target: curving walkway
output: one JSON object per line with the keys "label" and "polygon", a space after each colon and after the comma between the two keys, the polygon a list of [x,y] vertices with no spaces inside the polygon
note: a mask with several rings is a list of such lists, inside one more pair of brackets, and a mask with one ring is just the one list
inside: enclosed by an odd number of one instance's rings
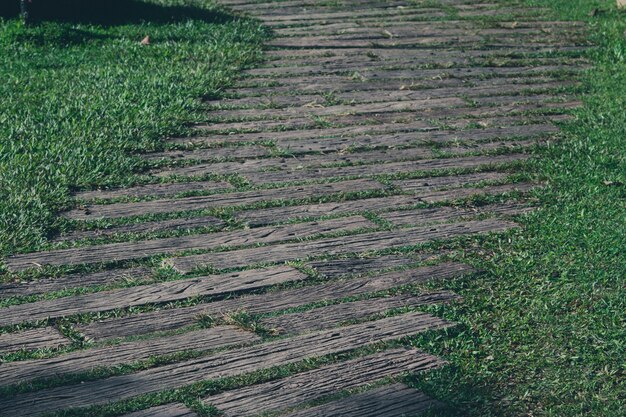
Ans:
{"label": "curving walkway", "polygon": [[520,173],[535,148],[559,136],[555,122],[568,119],[567,111],[580,103],[563,90],[586,64],[576,55],[585,48],[580,23],[545,21],[542,11],[467,0],[412,1],[408,0],[286,1],[221,0],[224,5],[259,18],[274,31],[263,65],[246,71],[222,101],[214,102],[206,124],[198,125],[196,137],[167,139],[169,150],[145,156],[156,166],[150,183],[123,189],[78,193],[76,208],[63,214],[74,230],[54,240],[49,251],[17,255],[5,261],[21,280],[0,286],[0,299],[14,298],[12,305],[0,309],[0,326],[11,331],[0,335],[0,400],[0,417],[36,416],[79,407],[78,415],[189,417],[219,412],[235,417],[260,415],[389,417],[414,416],[440,404],[403,383],[405,374],[427,372],[446,363],[440,358],[396,342],[417,334],[451,328],[454,324],[424,312],[426,307],[459,299],[457,295],[424,283],[449,281],[476,271],[454,260],[454,251],[481,235],[517,228],[515,217],[533,209],[525,195],[538,184]]}

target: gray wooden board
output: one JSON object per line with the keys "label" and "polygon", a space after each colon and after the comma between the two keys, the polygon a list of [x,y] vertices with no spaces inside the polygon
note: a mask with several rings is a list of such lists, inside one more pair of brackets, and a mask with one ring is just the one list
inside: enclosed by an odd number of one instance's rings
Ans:
{"label": "gray wooden board", "polygon": [[403,315],[325,331],[321,331],[208,356],[153,368],[126,375],[116,376],[94,381],[48,389],[30,393],[17,394],[10,397],[0,398],[0,414],[15,417],[33,416],[71,408],[99,405],[135,397],[141,395],[173,389],[202,381],[242,375],[276,366],[286,365],[326,355],[341,353],[376,343],[394,340],[425,331],[445,328],[451,326],[450,322],[420,313],[409,313]]}
{"label": "gray wooden board", "polygon": [[[51,349],[67,345],[70,341],[61,334],[56,328],[50,327],[44,327],[19,331],[17,332],[0,334],[0,354],[12,353],[22,350],[30,350],[51,348]],[[1,365],[3,372],[0,373],[0,380],[10,363]]]}
{"label": "gray wooden board", "polygon": [[455,188],[483,181],[504,181],[510,174],[503,172],[489,172],[484,172],[460,175],[455,175],[435,177],[428,177],[412,179],[391,181],[392,184],[403,191],[418,194],[430,191],[435,191],[447,187]]}
{"label": "gray wooden board", "polygon": [[548,114],[538,113],[531,116],[515,115],[508,116],[506,115],[491,115],[479,116],[475,118],[465,119],[450,119],[446,120],[446,126],[450,129],[466,129],[477,124],[486,128],[492,128],[512,124],[518,125],[523,124],[525,119],[526,122],[539,124],[548,123],[557,123],[570,121],[574,119],[571,114],[563,113],[559,110],[552,114]]}
{"label": "gray wooden board", "polygon": [[297,31],[297,28],[277,29],[278,38],[299,39],[307,41],[314,39],[318,39],[322,41],[331,40],[344,40],[348,41],[364,39],[381,39],[388,40],[408,38],[418,35],[425,37],[458,36],[467,35],[471,38],[476,35],[490,36],[506,35],[511,36],[542,35],[552,36],[557,35],[567,35],[569,40],[579,38],[581,32],[580,27],[556,26],[552,28],[542,27],[501,27],[481,28],[469,22],[456,21],[444,21],[440,22],[428,22],[432,25],[415,25],[408,22],[399,22],[387,25],[378,25],[366,24],[359,27],[346,27],[336,32],[322,26],[312,29],[308,33],[303,30]]}
{"label": "gray wooden board", "polygon": [[316,308],[305,312],[286,314],[261,319],[259,323],[271,332],[279,334],[298,334],[318,330],[328,329],[353,320],[359,320],[394,309],[406,307],[417,307],[427,305],[441,301],[428,296],[427,297],[408,295],[398,295],[396,296],[376,298],[337,304]]}
{"label": "gray wooden board", "polygon": [[[469,64],[475,60],[490,58],[504,58],[527,57],[532,59],[538,57],[550,56],[540,49],[522,46],[511,48],[488,49],[470,48],[462,52],[454,50],[445,50],[429,48],[414,49],[409,51],[405,48],[370,48],[310,49],[295,50],[290,49],[267,51],[265,56],[267,60],[257,68],[261,70],[266,70],[284,67],[318,65],[329,68],[351,64],[358,65],[385,63],[389,66],[402,65],[419,65],[423,63],[441,63],[443,67],[446,63],[460,64],[465,63]],[[576,47],[559,47],[552,51],[557,56],[570,57],[576,59],[579,55]],[[341,29],[340,24],[329,27],[328,31],[357,30],[363,30],[359,27]],[[288,34],[285,28],[278,33]],[[383,26],[378,30],[385,30]],[[301,30],[309,28],[298,28]]]}
{"label": "gray wooden board", "polygon": [[321,405],[285,414],[284,417],[399,417],[416,416],[436,407],[438,403],[425,395],[400,383],[378,388]]}
{"label": "gray wooden board", "polygon": [[338,9],[344,10],[347,8],[361,7],[374,8],[386,8],[402,6],[408,6],[407,2],[403,0],[386,0],[384,4],[371,2],[371,0],[352,0],[349,5],[345,4],[338,5],[330,3],[326,4],[320,3],[316,1],[306,0],[271,2],[244,2],[229,0],[220,1],[220,3],[229,5],[237,10],[248,10],[252,12],[257,12],[268,9],[279,9],[283,11],[288,7],[295,7],[307,10],[311,7]]}
{"label": "gray wooden board", "polygon": [[281,207],[265,209],[242,211],[235,214],[235,218],[244,222],[251,226],[262,226],[271,224],[289,219],[293,220],[297,219],[314,218],[328,215],[332,215],[361,212],[366,211],[377,211],[384,210],[394,207],[410,206],[421,202],[418,196],[414,196],[399,195],[397,196],[392,196],[345,201],[341,202]]}
{"label": "gray wooden board", "polygon": [[198,415],[190,410],[185,406],[181,404],[168,404],[163,406],[151,407],[151,408],[123,415],[122,417],[198,417]]}
{"label": "gray wooden board", "polygon": [[[446,97],[430,97],[414,99],[409,97],[405,101],[401,95],[391,96],[388,101],[375,102],[369,101],[347,105],[343,104],[327,105],[311,103],[300,107],[287,107],[267,109],[254,108],[250,109],[215,110],[210,114],[219,122],[273,119],[285,119],[303,116],[303,112],[307,117],[330,117],[340,114],[376,114],[386,112],[394,112],[427,111],[442,107],[460,107],[466,105],[466,99],[454,96]],[[508,95],[492,95],[471,97],[473,102],[481,106],[497,104],[528,103],[541,103],[559,99],[572,101],[571,97],[560,94],[536,94]]]}
{"label": "gray wooden board", "polygon": [[429,255],[425,254],[420,254],[418,258],[413,258],[409,256],[393,255],[386,255],[378,257],[369,257],[338,259],[330,259],[306,262],[306,265],[314,269],[317,273],[326,278],[332,278],[334,279],[351,275],[358,276],[386,269],[401,267],[405,267],[420,260],[428,259]]}
{"label": "gray wooden board", "polygon": [[212,191],[230,189],[233,187],[228,183],[223,181],[205,181],[201,182],[196,182],[156,184],[143,185],[127,188],[112,190],[100,190],[80,192],[76,194],[76,198],[81,200],[108,199],[122,197],[146,197],[174,195],[180,193],[195,191]]}
{"label": "gray wooden board", "polygon": [[[548,123],[528,124],[523,126],[500,124],[496,127],[479,129],[474,128],[461,131],[451,130],[424,129],[423,123],[410,122],[391,125],[378,125],[315,129],[300,131],[241,133],[241,134],[201,136],[194,138],[174,139],[175,143],[180,143],[184,140],[194,144],[210,144],[228,142],[271,140],[279,147],[297,151],[304,151],[327,150],[322,146],[331,146],[334,139],[344,139],[348,142],[339,143],[342,147],[353,143],[359,146],[384,146],[391,142],[396,145],[414,142],[444,142],[457,139],[470,140],[516,137],[529,137],[552,134],[559,131],[557,127]],[[312,145],[314,138],[321,144],[316,147]],[[377,137],[381,138],[380,142],[374,141]],[[400,139],[405,136],[404,140]]]}
{"label": "gray wooden board", "polygon": [[434,69],[406,69],[402,70],[384,69],[378,69],[366,70],[359,72],[359,76],[331,74],[323,75],[308,75],[288,77],[279,76],[275,77],[247,77],[238,82],[239,87],[253,86],[270,81],[277,84],[289,85],[295,88],[301,85],[323,83],[338,83],[351,81],[353,85],[367,84],[371,81],[381,81],[402,79],[407,80],[427,80],[436,77],[450,77],[460,79],[471,79],[475,78],[484,79],[488,77],[526,77],[536,75],[540,75],[557,72],[577,73],[588,67],[587,65],[578,66],[560,65],[542,65],[538,66],[502,67],[477,67]]}
{"label": "gray wooden board", "polygon": [[585,38],[580,36],[566,38],[562,36],[547,34],[519,34],[481,35],[465,34],[467,35],[411,36],[390,38],[383,33],[377,37],[345,39],[341,37],[321,36],[278,38],[268,42],[269,46],[281,48],[306,47],[324,47],[333,48],[350,47],[383,48],[388,47],[411,46],[420,47],[424,46],[437,47],[449,47],[453,45],[458,47],[471,46],[478,44],[485,44],[497,47],[514,47],[519,42],[534,44],[539,43],[544,46],[555,45],[587,45]]}
{"label": "gray wooden board", "polygon": [[[420,100],[430,97],[434,98],[453,97],[458,96],[473,97],[502,94],[504,90],[509,94],[518,92],[527,95],[542,91],[562,88],[575,85],[575,82],[546,82],[542,83],[525,84],[517,83],[495,85],[489,85],[482,87],[455,87],[439,89],[428,89],[412,90],[407,88],[394,90],[383,90],[376,94],[364,91],[358,91],[338,92],[334,94],[334,99],[344,101],[350,101],[356,104],[380,102],[398,100]],[[221,104],[230,107],[268,106],[268,105],[285,107],[292,106],[300,108],[315,105],[326,105],[326,98],[323,94],[307,95],[297,95],[280,93],[268,96],[252,96],[222,100]],[[190,158],[197,158],[197,152],[190,151],[185,153]],[[180,152],[176,154],[184,154]]]}
{"label": "gray wooden board", "polygon": [[[395,1],[391,1],[388,3],[377,4],[371,3],[365,4],[361,3],[341,4],[306,3],[300,4],[293,2],[284,2],[284,7],[269,7],[261,3],[257,9],[254,5],[234,5],[233,7],[239,11],[253,12],[256,16],[300,16],[304,13],[326,13],[352,11],[356,13],[363,12],[364,10],[371,11],[375,10],[385,13],[392,12],[395,8],[400,6],[404,7],[408,4]],[[277,2],[280,6],[283,2]],[[420,10],[418,9],[408,9],[411,10]]]}
{"label": "gray wooden board", "polygon": [[435,191],[428,193],[421,194],[420,199],[425,202],[432,203],[436,203],[444,201],[464,199],[470,198],[474,196],[489,195],[495,195],[513,192],[525,193],[538,186],[537,184],[524,182],[523,183],[519,183],[499,185],[476,188],[471,187],[467,188],[462,188],[440,191]]}
{"label": "gray wooden board", "polygon": [[18,271],[40,266],[51,265],[87,264],[101,262],[129,260],[162,254],[180,253],[186,250],[202,249],[204,250],[289,240],[325,233],[343,231],[350,231],[375,226],[372,222],[360,216],[314,222],[276,226],[246,230],[241,230],[177,237],[156,239],[134,242],[126,242],[87,246],[10,256],[5,260],[8,268],[14,271]]}
{"label": "gray wooden board", "polygon": [[[299,59],[309,59],[333,57],[345,57],[360,56],[373,53],[379,54],[380,58],[388,60],[395,59],[410,59],[417,56],[437,53],[459,55],[459,51],[452,49],[428,48],[352,48],[307,48],[295,49],[291,48],[281,49],[273,49],[265,51],[265,55],[268,59],[267,65],[278,62],[288,62]],[[571,46],[563,46],[552,48],[545,48],[532,45],[517,45],[511,48],[503,48],[496,50],[482,47],[478,44],[476,47],[464,48],[463,52],[482,51],[494,51],[494,53],[513,54],[518,53],[543,53],[547,52],[554,53],[573,52],[573,53],[585,51],[589,47]],[[358,25],[354,22],[331,22],[323,26],[331,30],[340,30]],[[282,28],[278,30],[295,30],[304,31],[319,28],[322,26],[307,27],[303,26],[288,28]],[[373,20],[364,20],[361,24],[380,24],[384,26],[384,22]],[[515,24],[510,22],[499,22],[498,25]],[[417,24],[424,23],[429,24],[433,22],[411,22]],[[396,22],[400,25],[405,22]]]}
{"label": "gray wooden board", "polygon": [[261,171],[265,169],[301,169],[305,167],[344,163],[360,163],[382,161],[392,161],[433,157],[433,150],[425,148],[410,148],[399,150],[394,149],[376,150],[348,153],[301,155],[297,156],[247,160],[241,163],[230,162],[216,164],[208,163],[172,168],[156,173],[159,176],[168,176],[172,175],[185,176],[199,176],[211,173],[220,174],[231,171],[241,174]]}
{"label": "gray wooden board", "polygon": [[[471,122],[476,122],[475,118],[482,117],[502,117],[511,113],[522,114],[526,112],[545,112],[549,111],[554,115],[580,106],[583,102],[576,100],[569,102],[551,102],[528,104],[508,104],[494,107],[490,106],[480,107],[469,106],[463,107],[435,107],[423,112],[404,111],[400,112],[388,112],[361,114],[355,114],[349,113],[330,115],[323,118],[323,122],[327,124],[342,126],[389,123],[404,123],[422,121],[422,129],[430,129],[438,127],[441,123],[437,122],[437,119],[452,119],[459,118]],[[273,119],[250,121],[202,124],[197,127],[211,133],[224,133],[246,131],[315,129],[320,127],[320,118],[309,116],[303,111],[302,115],[284,119]],[[450,123],[446,120],[446,124]]]}
{"label": "gray wooden board", "polygon": [[267,45],[282,47],[308,47],[315,46],[313,42],[317,40],[321,47],[330,47],[342,45],[352,47],[372,46],[359,41],[369,41],[377,47],[384,46],[396,47],[402,44],[393,42],[412,41],[416,45],[441,43],[441,39],[458,38],[460,42],[454,46],[461,47],[467,42],[473,44],[477,41],[485,40],[493,42],[517,38],[521,40],[532,40],[539,39],[543,42],[547,39],[562,41],[566,44],[576,44],[585,40],[583,36],[584,32],[575,27],[557,26],[551,29],[546,29],[533,27],[519,28],[494,27],[488,28],[480,28],[476,26],[461,25],[452,23],[448,26],[443,25],[448,22],[436,22],[430,27],[415,25],[402,21],[393,26],[375,26],[366,24],[359,28],[353,28],[334,33],[325,32],[321,26],[309,33],[299,32],[296,36],[285,34],[279,29],[279,35]]}
{"label": "gray wooden board", "polygon": [[421,195],[432,198],[432,192],[445,188],[474,185],[479,182],[486,181],[500,181],[506,179],[508,173],[486,172],[454,176],[430,177],[421,179],[421,188],[416,185],[410,190],[416,195],[412,196],[401,195],[345,201],[341,202],[281,207],[264,209],[242,211],[235,214],[235,218],[254,226],[263,226],[287,219],[295,219],[314,218],[322,216],[362,212],[366,211],[377,212],[418,204],[423,202]]}
{"label": "gray wooden board", "polygon": [[185,218],[168,220],[137,223],[119,226],[115,226],[104,229],[86,230],[80,230],[60,236],[53,240],[57,242],[87,239],[93,239],[131,233],[148,233],[186,230],[209,227],[214,228],[223,227],[225,222],[213,216],[204,216],[195,218]]}
{"label": "gray wooden board", "polygon": [[153,303],[165,303],[200,296],[213,296],[232,292],[256,289],[281,283],[298,281],[306,279],[306,275],[288,266],[280,266],[268,269],[250,270],[220,275],[215,275],[157,283],[88,294],[64,297],[51,300],[46,300],[0,308],[0,326],[6,326],[39,320],[59,318],[81,313],[98,312]]}
{"label": "gray wooden board", "polygon": [[174,150],[148,154],[144,155],[144,159],[149,160],[158,160],[175,161],[183,159],[217,160],[225,158],[231,159],[240,158],[246,158],[266,156],[270,154],[268,148],[257,145],[250,145],[248,146],[236,146],[216,148],[187,150]]}
{"label": "gray wooden board", "polygon": [[[348,96],[353,94],[357,97],[363,97],[363,104],[369,101],[365,97],[366,92],[374,92],[369,102],[381,102],[391,100],[385,97],[387,93],[402,91],[417,91],[422,90],[433,93],[433,97],[447,97],[446,91],[455,88],[466,88],[468,96],[472,96],[473,87],[484,88],[508,85],[525,86],[531,90],[533,85],[558,82],[558,78],[554,74],[546,73],[517,77],[505,75],[501,76],[494,75],[483,79],[478,78],[473,79],[440,78],[415,80],[407,79],[368,80],[364,82],[359,79],[351,79],[337,80],[332,84],[326,84],[323,80],[306,84],[300,84],[292,85],[269,82],[258,84],[253,87],[242,83],[237,89],[232,91],[233,100],[248,98],[262,104],[271,104],[272,97],[276,97],[279,107],[282,96],[298,95],[303,102],[302,106],[311,105],[315,102],[316,96],[322,98],[324,93],[336,94],[339,99],[344,95]],[[399,100],[405,99],[400,95],[394,99]],[[297,99],[291,98],[291,102],[298,103]],[[317,103],[325,103],[325,100]],[[189,139],[185,137],[179,140]],[[392,101],[395,96],[391,96]]]}
{"label": "gray wooden board", "polygon": [[261,202],[280,201],[291,199],[313,198],[335,194],[358,192],[384,189],[381,184],[372,180],[363,179],[323,184],[315,184],[304,186],[297,186],[228,193],[208,196],[190,197],[175,199],[166,199],[133,203],[117,203],[105,205],[96,205],[90,206],[86,209],[77,209],[64,213],[65,217],[76,220],[88,220],[109,217],[107,218],[128,217],[149,214],[176,212],[205,209],[243,206]]}
{"label": "gray wooden board", "polygon": [[[254,11],[254,15],[263,20],[281,20],[291,18],[297,19],[306,18],[308,14],[321,15],[333,15],[339,13],[344,13],[348,11],[362,17],[370,16],[370,12],[376,15],[379,13],[386,15],[390,13],[397,12],[398,9],[384,5],[376,5],[372,4],[366,5],[343,5],[340,8],[331,6],[318,4],[305,7],[298,5],[286,6],[280,9],[272,8],[261,8]],[[417,12],[425,10],[424,9],[403,9],[407,12]],[[325,20],[322,16],[316,19]],[[438,10],[436,7],[428,10]],[[243,6],[241,10],[247,10]],[[237,6],[238,10],[241,6]]]}
{"label": "gray wooden board", "polygon": [[161,355],[179,353],[185,351],[206,351],[229,346],[246,344],[261,341],[260,337],[233,326],[219,326],[212,328],[198,330],[171,336],[160,337],[152,339],[125,343],[76,351],[45,359],[18,361],[3,364],[0,376],[0,385],[11,385],[34,380],[87,372],[103,367],[110,367],[142,361]]}
{"label": "gray wooden board", "polygon": [[506,8],[502,8],[469,10],[460,10],[458,13],[458,17],[462,18],[473,17],[480,17],[493,16],[491,17],[501,16],[505,19],[510,19],[512,14],[514,16],[520,16],[518,17],[528,19],[531,14],[538,17],[549,13],[546,9],[540,8],[533,8],[531,9],[527,8],[523,9],[519,8]]}
{"label": "gray wooden board", "polygon": [[151,272],[148,268],[138,267],[139,268],[121,269],[115,269],[99,272],[83,274],[70,274],[55,278],[47,277],[31,281],[25,281],[6,283],[0,284],[0,298],[35,295],[75,288],[90,287],[145,280],[150,277]]}
{"label": "gray wooden board", "polygon": [[512,203],[492,204],[484,206],[471,208],[443,207],[435,209],[405,210],[401,211],[397,211],[381,214],[381,217],[397,226],[407,226],[419,224],[425,221],[431,222],[440,221],[448,221],[463,218],[469,218],[481,214],[491,214],[512,216],[529,212],[534,209],[522,203]]}
{"label": "gray wooden board", "polygon": [[[233,312],[245,311],[251,314],[262,314],[302,306],[316,302],[331,301],[351,296],[355,296],[387,290],[405,285],[417,284],[432,280],[442,280],[449,279],[473,272],[472,268],[464,264],[456,263],[445,263],[437,265],[396,272],[389,272],[362,279],[345,279],[340,281],[319,284],[293,289],[285,289],[264,294],[249,295],[187,307],[141,313],[119,318],[112,318],[76,326],[76,329],[90,339],[103,340],[175,329],[192,324],[205,315],[216,317]],[[372,260],[365,265],[346,267],[341,271],[343,276],[353,271],[357,273],[374,272],[380,267]],[[430,297],[435,303],[453,299],[456,295],[446,292],[430,292],[421,296]],[[337,276],[341,267],[346,265],[336,266],[335,261],[328,261],[333,265],[332,271],[320,268],[320,262],[310,264],[331,277]],[[390,261],[389,266],[399,265]],[[351,264],[356,265],[357,261],[351,260]]]}
{"label": "gray wooden board", "polygon": [[285,171],[272,171],[244,174],[254,184],[266,184],[276,182],[300,181],[324,178],[340,178],[356,176],[367,176],[404,173],[423,172],[439,170],[462,169],[471,169],[493,167],[499,164],[526,161],[530,155],[522,154],[509,154],[493,156],[473,156],[452,158],[425,159],[414,161],[395,162],[367,165],[332,167],[325,167]]}
{"label": "gray wooden board", "polygon": [[452,143],[448,146],[439,148],[435,151],[430,147],[396,148],[406,144],[414,145],[416,140],[414,135],[407,134],[403,135],[394,135],[386,144],[383,138],[371,138],[375,145],[386,145],[387,149],[362,149],[358,151],[344,152],[348,146],[359,146],[358,142],[352,141],[327,139],[314,141],[313,146],[307,146],[307,142],[301,143],[309,152],[316,145],[323,144],[325,151],[339,151],[335,153],[296,155],[285,157],[247,160],[239,164],[234,162],[217,164],[205,163],[174,168],[159,172],[155,175],[164,176],[176,175],[181,176],[200,176],[208,174],[222,174],[226,171],[235,170],[241,175],[269,170],[298,170],[315,167],[342,164],[358,164],[407,161],[432,158],[437,156],[438,152],[455,155],[460,155],[471,152],[503,151],[507,149],[528,147],[538,143],[533,140],[524,141],[520,140],[473,143]]}
{"label": "gray wooden board", "polygon": [[[311,27],[283,27],[275,29],[276,34],[281,37],[321,36],[338,35],[356,35],[369,36],[373,33],[375,37],[381,34],[388,37],[396,35],[410,35],[412,28],[416,33],[428,35],[429,28],[433,27],[433,33],[439,34],[444,33],[450,34],[454,33],[458,34],[469,33],[473,34],[480,33],[480,29],[472,21],[456,20],[449,20],[445,21],[435,21],[409,22],[405,21],[391,22],[380,22],[372,21],[363,23],[351,21],[333,23]],[[528,33],[535,34],[544,33],[574,34],[578,35],[585,29],[580,24],[558,21],[521,22],[518,26],[506,25],[506,22],[496,23],[484,33],[504,33]],[[459,51],[451,51],[457,55],[461,55]]]}
{"label": "gray wooden board", "polygon": [[338,238],[323,239],[311,242],[305,242],[281,244],[259,248],[244,249],[225,253],[216,253],[191,256],[171,259],[167,262],[180,272],[189,272],[201,266],[213,265],[218,268],[227,268],[250,265],[262,262],[281,262],[298,259],[305,259],[312,256],[335,255],[350,253],[361,253],[369,251],[397,248],[421,244],[434,240],[453,238],[466,235],[501,231],[516,227],[516,223],[493,220],[474,221],[452,224],[446,224],[391,231],[373,232]]}
{"label": "gray wooden board", "polygon": [[205,398],[204,402],[211,404],[229,417],[252,417],[263,413],[276,412],[333,395],[344,390],[358,388],[385,378],[396,377],[406,372],[423,372],[437,367],[445,363],[439,359],[418,350],[393,349],[341,363],[329,365],[307,372],[265,383],[237,389]]}
{"label": "gray wooden board", "polygon": [[315,116],[320,117],[346,113],[357,114],[362,114],[401,111],[420,111],[437,107],[463,106],[465,102],[462,98],[452,97],[446,97],[439,99],[427,99],[417,100],[395,101],[376,103],[369,103],[350,105],[344,105],[340,104],[323,107],[310,106],[304,109],[297,107],[290,107],[279,109],[257,109],[219,110],[211,112],[211,118],[219,118],[220,121],[239,120],[272,119],[296,117],[300,117],[304,112],[308,116]]}
{"label": "gray wooden board", "polygon": [[443,66],[447,69],[458,67],[466,67],[491,64],[494,60],[499,59],[512,66],[518,64],[517,66],[527,65],[531,59],[534,65],[573,65],[587,62],[581,58],[560,56],[554,57],[544,57],[539,54],[530,53],[530,56],[521,57],[509,56],[504,55],[504,51],[494,50],[490,56],[478,51],[468,54],[457,53],[453,54],[442,52],[442,54],[418,55],[420,59],[410,55],[404,59],[393,58],[389,61],[378,58],[376,52],[372,52],[370,56],[358,55],[347,57],[323,57],[313,60],[296,59],[287,61],[272,61],[273,65],[249,70],[244,73],[249,77],[268,77],[267,82],[275,77],[300,76],[304,74],[319,75],[338,73],[344,73],[351,70],[358,71],[387,70],[391,68],[400,71],[423,69],[426,64]]}
{"label": "gray wooden board", "polygon": [[471,101],[479,106],[486,106],[484,105],[492,106],[504,104],[509,104],[512,102],[519,104],[536,103],[540,103],[550,101],[561,102],[570,102],[573,100],[573,96],[568,93],[541,93],[543,94],[523,95],[508,95],[486,96],[473,97]]}
{"label": "gray wooden board", "polygon": [[[299,66],[295,65],[289,65],[258,69],[247,74],[251,77],[266,77],[266,81],[270,82],[276,77],[297,77],[307,74],[314,76],[320,76],[336,74],[340,75],[348,71],[361,72],[371,71],[375,69],[383,71],[392,67],[399,71],[416,71],[428,64],[432,66],[441,66],[447,69],[458,67],[464,68],[472,65],[489,64],[498,59],[510,65],[516,64],[521,65],[528,64],[531,60],[533,65],[574,65],[587,63],[581,58],[567,58],[563,57],[549,58],[530,57],[518,58],[510,58],[494,56],[482,58],[458,57],[443,61],[434,57],[418,61],[399,61],[395,64],[387,62],[381,62],[370,59],[369,61],[354,59],[350,62],[335,62],[331,64],[315,64]],[[504,91],[488,90],[482,92],[473,90],[472,86],[467,86],[467,95],[500,94]],[[393,96],[388,98],[384,94],[377,98],[373,97],[368,100],[361,98],[361,102],[371,102],[392,101]],[[443,88],[441,94],[433,94],[433,98],[440,97],[450,97],[463,96],[462,92],[455,95]],[[416,94],[414,98],[398,95],[398,98],[403,100],[420,99]],[[303,102],[295,100],[284,104],[296,105]],[[273,103],[279,103],[280,97],[274,97]],[[338,99],[348,100],[340,95],[334,96]],[[273,97],[267,97],[265,102],[269,101]],[[343,92],[349,97],[349,92]],[[354,104],[360,103],[355,99]],[[307,97],[302,97],[303,101]],[[320,104],[324,104],[323,100]]]}
{"label": "gray wooden board", "polygon": [[341,12],[315,12],[296,15],[290,13],[282,15],[265,15],[256,13],[254,14],[267,24],[273,23],[288,24],[294,24],[300,21],[323,21],[359,19],[365,17],[388,18],[399,18],[418,15],[433,17],[446,16],[439,9],[433,8],[422,8],[409,11],[402,9],[391,9],[387,10],[383,9],[378,10],[370,9],[364,9]]}

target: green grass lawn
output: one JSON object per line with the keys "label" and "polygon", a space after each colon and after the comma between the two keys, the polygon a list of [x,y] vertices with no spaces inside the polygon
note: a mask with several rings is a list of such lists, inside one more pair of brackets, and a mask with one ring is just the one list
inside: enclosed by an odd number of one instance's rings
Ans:
{"label": "green grass lawn", "polygon": [[[37,249],[48,235],[57,231],[56,212],[67,203],[71,189],[93,185],[124,184],[139,162],[129,151],[154,149],[159,139],[169,135],[184,134],[187,126],[196,119],[206,119],[205,107],[198,98],[217,95],[242,68],[257,59],[265,31],[255,22],[237,19],[206,2],[179,0],[81,2],[78,9],[64,5],[72,0],[36,1],[44,10],[32,9],[33,18],[42,20],[26,28],[17,18],[9,19],[12,2],[0,6],[0,48],[0,199],[0,254]],[[139,43],[147,35],[152,43],[147,47]]]}
{"label": "green grass lawn", "polygon": [[538,194],[544,208],[524,219],[524,229],[483,246],[479,256],[468,253],[467,260],[488,272],[479,278],[456,283],[452,288],[464,296],[464,302],[448,310],[445,316],[465,324],[461,333],[442,342],[434,342],[433,347],[451,361],[452,365],[422,384],[426,390],[464,410],[458,415],[485,416],[517,415],[562,417],[577,416],[617,417],[625,415],[626,393],[626,20],[626,12],[616,12],[614,0],[529,0],[525,3],[551,8],[556,18],[585,20],[589,23],[591,39],[599,46],[589,56],[595,67],[584,78],[584,107],[576,112],[577,120],[564,127],[565,140],[544,150],[530,169],[547,179],[547,188]]}

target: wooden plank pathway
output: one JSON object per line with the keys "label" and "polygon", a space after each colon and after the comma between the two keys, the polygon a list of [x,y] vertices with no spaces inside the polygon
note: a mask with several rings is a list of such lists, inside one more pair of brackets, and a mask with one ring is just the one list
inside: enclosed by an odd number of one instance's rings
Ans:
{"label": "wooden plank pathway", "polygon": [[479,244],[481,238],[519,228],[516,218],[535,209],[527,195],[541,185],[527,168],[535,150],[559,138],[557,122],[569,120],[569,111],[580,104],[575,95],[577,74],[587,68],[582,23],[547,21],[543,9],[514,7],[502,1],[453,0],[413,1],[219,0],[234,11],[256,17],[273,30],[262,64],[247,70],[221,100],[210,101],[206,122],[196,125],[193,137],[168,138],[160,151],[144,156],[151,168],[136,186],[77,191],[73,208],[59,214],[65,226],[41,251],[11,255],[3,261],[8,273],[0,277],[0,417],[55,415],[150,417],[248,416],[269,415],[299,417],[359,416],[386,417],[417,416],[442,404],[408,386],[406,378],[445,365],[445,360],[410,346],[409,339],[423,332],[441,332],[456,325],[423,310],[434,305],[455,302],[460,296],[444,289],[445,281],[471,276],[479,271],[455,260],[455,248]]}

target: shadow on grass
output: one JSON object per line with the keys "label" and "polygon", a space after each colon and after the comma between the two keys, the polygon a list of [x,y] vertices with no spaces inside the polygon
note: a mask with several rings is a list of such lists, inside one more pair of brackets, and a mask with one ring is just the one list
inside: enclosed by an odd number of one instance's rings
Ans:
{"label": "shadow on grass", "polygon": [[[189,6],[169,6],[138,0],[33,0],[29,5],[30,18],[32,23],[47,22],[54,22],[76,24],[92,24],[104,26],[111,26],[146,22],[159,23],[170,23],[189,20],[200,20],[212,23],[222,23],[232,20],[232,16],[218,11]],[[1,0],[0,5],[0,18],[11,19],[19,16],[19,0]]]}

